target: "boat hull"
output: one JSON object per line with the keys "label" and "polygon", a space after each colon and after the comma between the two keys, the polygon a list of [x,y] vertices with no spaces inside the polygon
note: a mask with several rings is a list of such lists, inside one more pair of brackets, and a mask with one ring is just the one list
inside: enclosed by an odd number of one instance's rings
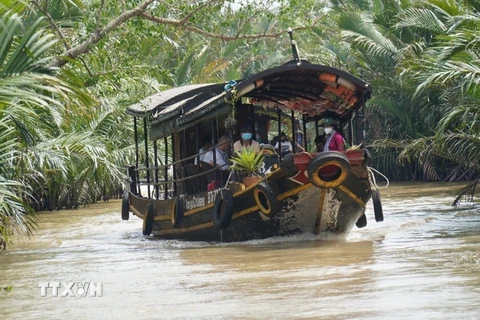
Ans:
{"label": "boat hull", "polygon": [[367,170],[362,157],[358,164],[353,166],[341,184],[332,188],[318,188],[309,181],[307,169],[313,155],[306,154],[295,156],[295,171],[281,166],[264,181],[275,195],[274,201],[278,204],[276,212],[263,213],[255,194],[259,184],[245,189],[240,183],[232,183],[227,186],[233,196],[233,206],[231,220],[227,228],[222,229],[214,224],[215,202],[220,189],[205,192],[180,198],[183,212],[180,225],[174,223],[176,209],[175,200],[157,200],[143,198],[130,194],[130,210],[144,221],[144,229],[147,221],[149,203],[155,207],[151,234],[166,239],[177,239],[199,241],[210,241],[233,242],[303,233],[316,234],[324,233],[347,234],[364,213],[366,204],[371,197],[371,193]]}

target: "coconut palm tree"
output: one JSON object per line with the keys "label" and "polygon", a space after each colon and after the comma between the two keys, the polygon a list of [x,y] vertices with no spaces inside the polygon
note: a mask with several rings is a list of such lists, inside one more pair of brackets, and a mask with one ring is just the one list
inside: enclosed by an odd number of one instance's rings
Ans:
{"label": "coconut palm tree", "polygon": [[[81,90],[55,76],[56,70],[45,66],[49,60],[46,52],[55,44],[53,36],[40,27],[43,20],[39,19],[29,26],[25,26],[18,14],[7,11],[0,20],[0,94],[0,144],[1,148],[0,165],[0,187],[2,196],[0,200],[0,245],[5,246],[12,234],[23,233],[29,234],[34,226],[34,220],[29,202],[34,202],[32,184],[26,183],[28,179],[37,180],[44,175],[38,168],[58,165],[62,158],[58,153],[52,152],[36,153],[34,161],[31,153],[32,147],[58,133],[58,126],[61,121],[61,113],[65,104],[75,105],[92,103],[92,99]],[[27,166],[26,163],[40,162],[41,166]]]}
{"label": "coconut palm tree", "polygon": [[[335,53],[349,52],[348,56],[356,58],[348,61],[349,69],[371,83],[375,89],[374,98],[369,101],[368,110],[370,135],[375,141],[377,166],[387,168],[391,177],[412,179],[420,177],[437,180],[446,178],[452,161],[462,157],[448,157],[438,151],[439,146],[447,147],[445,143],[440,143],[431,151],[423,141],[437,138],[444,141],[438,132],[448,132],[469,133],[463,129],[472,126],[472,120],[478,115],[472,102],[476,96],[478,79],[478,58],[477,54],[478,42],[475,32],[478,28],[478,12],[468,2],[442,1],[408,2],[394,3],[387,1],[366,2],[361,1],[334,2],[331,16],[337,23],[346,42],[333,37],[331,43],[336,44]],[[399,173],[401,168],[397,161],[399,154],[401,159],[411,159],[411,165],[404,167],[411,171],[406,177]],[[457,120],[463,114],[464,122]]]}
{"label": "coconut palm tree", "polygon": [[412,27],[422,27],[426,29],[435,30],[440,35],[414,67],[419,85],[416,94],[426,91],[437,92],[436,97],[444,106],[441,119],[436,127],[436,134],[413,142],[404,150],[403,155],[408,156],[421,156],[426,159],[440,156],[458,165],[446,179],[452,180],[466,177],[470,179],[476,177],[471,184],[459,192],[458,196],[454,203],[458,203],[462,195],[473,195],[480,178],[480,154],[478,148],[480,144],[480,126],[478,122],[480,115],[480,109],[478,105],[480,77],[480,56],[478,52],[480,46],[477,31],[480,26],[480,14],[477,8],[469,2],[436,2],[421,10],[411,10],[405,15],[403,24]]}

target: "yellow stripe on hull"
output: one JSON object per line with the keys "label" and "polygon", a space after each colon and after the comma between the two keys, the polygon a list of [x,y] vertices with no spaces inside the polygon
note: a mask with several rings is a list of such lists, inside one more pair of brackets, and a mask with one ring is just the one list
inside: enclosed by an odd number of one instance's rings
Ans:
{"label": "yellow stripe on hull", "polygon": [[365,209],[366,208],[366,204],[351,191],[346,187],[343,185],[341,185],[337,188],[339,189],[343,192],[345,193],[361,206],[361,207]]}

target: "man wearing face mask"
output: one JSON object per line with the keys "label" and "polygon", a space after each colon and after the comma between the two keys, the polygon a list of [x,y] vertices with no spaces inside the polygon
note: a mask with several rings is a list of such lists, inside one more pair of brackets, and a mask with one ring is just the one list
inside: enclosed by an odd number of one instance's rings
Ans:
{"label": "man wearing face mask", "polygon": [[233,146],[235,153],[244,150],[245,148],[249,148],[255,152],[259,153],[260,149],[260,144],[252,138],[253,134],[252,130],[249,126],[245,126],[241,128],[240,133],[240,140],[236,141]]}
{"label": "man wearing face mask", "polygon": [[337,151],[341,152],[345,151],[345,141],[341,134],[337,132],[337,128],[338,122],[330,118],[326,118],[323,123],[324,131],[326,135],[326,139],[323,151]]}

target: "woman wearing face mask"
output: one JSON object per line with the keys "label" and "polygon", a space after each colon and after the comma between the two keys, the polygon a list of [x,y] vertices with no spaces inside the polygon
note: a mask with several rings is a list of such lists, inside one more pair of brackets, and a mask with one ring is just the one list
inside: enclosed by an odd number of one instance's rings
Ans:
{"label": "woman wearing face mask", "polygon": [[324,131],[326,135],[326,139],[323,151],[337,151],[341,152],[345,151],[345,143],[344,139],[340,133],[336,131],[338,122],[330,118],[326,118],[323,123]]}
{"label": "woman wearing face mask", "polygon": [[260,152],[260,144],[252,138],[253,134],[253,132],[251,128],[247,126],[241,128],[240,133],[240,140],[236,141],[233,146],[235,153],[241,151],[246,148],[249,148],[256,152]]}

